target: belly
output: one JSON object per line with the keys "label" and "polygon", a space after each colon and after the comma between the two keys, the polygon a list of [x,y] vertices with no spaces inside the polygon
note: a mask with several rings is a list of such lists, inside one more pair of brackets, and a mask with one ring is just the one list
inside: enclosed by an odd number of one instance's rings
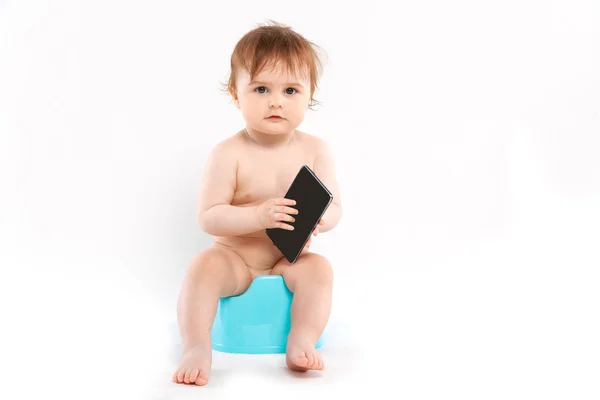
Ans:
{"label": "belly", "polygon": [[241,257],[248,267],[254,270],[263,271],[272,269],[283,256],[279,250],[267,236],[264,232],[262,234],[241,236],[242,237],[215,237],[215,245],[224,246],[234,251]]}

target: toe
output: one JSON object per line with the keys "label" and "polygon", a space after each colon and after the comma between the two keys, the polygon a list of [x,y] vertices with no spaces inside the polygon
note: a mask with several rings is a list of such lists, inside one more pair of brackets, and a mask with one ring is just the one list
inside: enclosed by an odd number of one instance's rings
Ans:
{"label": "toe", "polygon": [[319,368],[319,364],[320,362],[318,354],[317,356],[316,354],[314,358],[313,369],[314,369],[318,370]]}
{"label": "toe", "polygon": [[319,353],[316,352],[315,355],[315,369],[320,370],[321,368],[321,363],[322,361]]}
{"label": "toe", "polygon": [[178,374],[177,379],[179,383],[183,382],[184,376],[185,376],[185,372],[186,370],[182,368],[182,369],[179,370]]}
{"label": "toe", "polygon": [[203,386],[207,384],[208,380],[208,374],[204,371],[200,371],[196,379],[195,380],[195,384],[199,386]]}
{"label": "toe", "polygon": [[190,382],[190,378],[191,370],[189,369],[187,369],[184,375],[184,383],[189,384]]}
{"label": "toe", "polygon": [[308,363],[308,360],[304,353],[300,353],[296,355],[288,355],[286,358],[286,362],[289,368],[293,370],[305,370]]}
{"label": "toe", "polygon": [[190,382],[193,383],[195,382],[198,376],[199,372],[199,370],[197,369],[193,369],[190,374],[189,379]]}
{"label": "toe", "polygon": [[310,361],[307,356],[308,355],[302,354],[298,356],[297,356],[294,361],[296,364],[297,365],[301,367],[306,367],[309,365]]}

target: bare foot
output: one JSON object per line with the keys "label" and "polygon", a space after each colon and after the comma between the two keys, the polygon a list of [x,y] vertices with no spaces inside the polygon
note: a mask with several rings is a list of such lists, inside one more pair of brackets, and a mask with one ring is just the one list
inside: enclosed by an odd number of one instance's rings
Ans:
{"label": "bare foot", "polygon": [[315,345],[308,340],[300,336],[292,337],[291,334],[288,339],[286,353],[286,363],[289,369],[295,371],[320,370],[324,370],[324,364],[320,354],[315,348]]}
{"label": "bare foot", "polygon": [[198,345],[190,348],[184,351],[181,362],[178,368],[175,372],[172,377],[173,382],[177,383],[194,384],[201,386],[206,385],[209,377],[212,358],[212,349],[211,344],[209,341],[207,345]]}

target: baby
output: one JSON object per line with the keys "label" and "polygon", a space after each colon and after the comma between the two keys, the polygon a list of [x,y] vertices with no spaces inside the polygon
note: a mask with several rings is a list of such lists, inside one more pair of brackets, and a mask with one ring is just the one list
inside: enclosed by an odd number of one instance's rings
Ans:
{"label": "baby", "polygon": [[[207,385],[210,374],[212,350],[210,333],[220,298],[241,294],[246,291],[256,275],[280,274],[293,295],[291,310],[291,325],[286,348],[286,365],[294,371],[323,370],[324,363],[315,346],[327,323],[331,310],[333,275],[331,263],[323,256],[309,251],[312,236],[334,229],[343,214],[331,149],[323,140],[297,129],[313,102],[321,65],[313,44],[288,27],[272,24],[251,30],[237,43],[231,58],[231,71],[227,89],[245,121],[245,128],[218,143],[209,154],[197,203],[197,218],[202,230],[216,238],[211,246],[194,257],[189,265],[177,303],[178,320],[183,346],[182,359],[172,378],[175,383]],[[333,200],[296,262],[291,265],[266,235],[267,227],[292,230],[297,212],[293,200],[283,198],[301,165],[308,165],[333,194]]]}

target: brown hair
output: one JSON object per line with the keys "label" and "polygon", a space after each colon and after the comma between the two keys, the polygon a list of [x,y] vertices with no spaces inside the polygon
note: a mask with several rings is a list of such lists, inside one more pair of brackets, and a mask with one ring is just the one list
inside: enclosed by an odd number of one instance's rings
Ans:
{"label": "brown hair", "polygon": [[310,101],[309,108],[318,103],[314,98],[314,94],[318,87],[318,83],[322,73],[322,61],[319,56],[320,47],[309,41],[289,27],[270,20],[269,23],[258,27],[245,34],[237,43],[231,56],[230,65],[231,69],[228,82],[223,85],[226,92],[232,94],[237,91],[236,84],[237,74],[240,69],[247,70],[252,80],[261,71],[267,67],[275,68],[281,61],[289,73],[302,73],[305,78],[307,71],[310,79]]}

